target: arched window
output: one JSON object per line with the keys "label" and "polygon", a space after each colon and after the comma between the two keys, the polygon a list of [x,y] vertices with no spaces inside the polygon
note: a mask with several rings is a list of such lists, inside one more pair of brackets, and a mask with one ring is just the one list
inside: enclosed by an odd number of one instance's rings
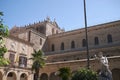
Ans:
{"label": "arched window", "polygon": [[83,39],[82,42],[82,46],[85,47],[86,45],[86,39]]}
{"label": "arched window", "polygon": [[52,44],[51,49],[53,51],[55,51],[55,47],[54,44]]}
{"label": "arched window", "polygon": [[54,28],[52,28],[52,34],[54,34]]}
{"label": "arched window", "polygon": [[64,50],[64,43],[62,41],[61,46],[61,50]]}
{"label": "arched window", "polygon": [[112,35],[108,34],[107,37],[107,41],[108,43],[112,43]]}
{"label": "arched window", "polygon": [[99,45],[99,41],[98,37],[95,37],[94,39],[95,45]]}
{"label": "arched window", "polygon": [[75,48],[75,42],[73,40],[71,43],[71,48]]}
{"label": "arched window", "polygon": [[42,45],[42,39],[40,37],[40,45]]}

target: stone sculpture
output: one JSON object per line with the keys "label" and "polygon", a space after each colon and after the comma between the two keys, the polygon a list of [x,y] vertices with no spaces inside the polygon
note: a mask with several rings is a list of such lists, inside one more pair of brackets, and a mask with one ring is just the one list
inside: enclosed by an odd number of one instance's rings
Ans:
{"label": "stone sculpture", "polygon": [[108,61],[107,57],[104,57],[102,52],[99,52],[96,56],[95,54],[95,58],[100,62],[101,68],[100,72],[99,73],[99,78],[98,76],[99,80],[112,80],[112,73],[109,68]]}

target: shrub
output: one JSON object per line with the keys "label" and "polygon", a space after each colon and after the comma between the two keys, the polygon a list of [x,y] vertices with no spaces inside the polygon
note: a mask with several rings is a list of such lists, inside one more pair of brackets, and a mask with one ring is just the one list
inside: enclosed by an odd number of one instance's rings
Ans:
{"label": "shrub", "polygon": [[97,73],[91,70],[83,68],[84,69],[81,69],[74,73],[72,77],[72,80],[98,80],[97,77]]}
{"label": "shrub", "polygon": [[59,72],[58,76],[62,78],[62,80],[69,80],[69,79],[71,76],[71,71],[70,67],[65,67],[61,68],[58,70]]}

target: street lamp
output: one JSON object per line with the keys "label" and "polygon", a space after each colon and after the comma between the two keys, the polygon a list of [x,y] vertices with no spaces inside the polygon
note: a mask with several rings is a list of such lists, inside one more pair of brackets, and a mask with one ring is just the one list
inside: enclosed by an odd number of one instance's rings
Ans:
{"label": "street lamp", "polygon": [[86,1],[84,0],[84,15],[85,27],[85,31],[86,41],[86,45],[87,57],[87,68],[89,69],[90,64],[89,63],[89,52],[88,43],[88,39],[87,26],[87,22],[86,9]]}

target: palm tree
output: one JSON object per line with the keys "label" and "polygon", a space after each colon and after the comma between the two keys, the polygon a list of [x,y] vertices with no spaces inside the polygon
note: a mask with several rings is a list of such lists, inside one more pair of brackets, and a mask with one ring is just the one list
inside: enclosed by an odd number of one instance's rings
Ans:
{"label": "palm tree", "polygon": [[70,67],[63,67],[64,68],[60,68],[58,71],[58,76],[62,78],[62,80],[69,80],[69,79],[71,76],[71,71]]}
{"label": "palm tree", "polygon": [[34,69],[35,73],[34,76],[34,80],[38,80],[39,78],[39,71],[41,67],[42,69],[45,64],[45,57],[42,51],[40,50],[36,51],[35,49],[33,54],[32,52],[32,58],[29,58],[33,60],[32,68],[32,72]]}

